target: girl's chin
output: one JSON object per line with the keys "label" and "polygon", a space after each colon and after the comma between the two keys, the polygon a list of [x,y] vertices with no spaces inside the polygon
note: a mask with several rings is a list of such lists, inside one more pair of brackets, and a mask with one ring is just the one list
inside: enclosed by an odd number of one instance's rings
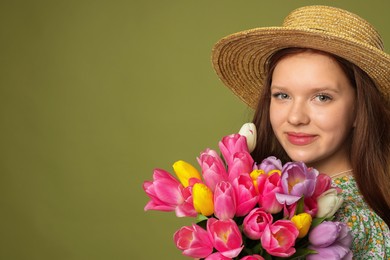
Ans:
{"label": "girl's chin", "polygon": [[315,158],[311,158],[313,157],[306,154],[305,155],[299,154],[294,154],[296,153],[290,154],[288,152],[289,158],[293,161],[299,161],[304,163],[309,166],[312,164],[315,164],[316,161]]}

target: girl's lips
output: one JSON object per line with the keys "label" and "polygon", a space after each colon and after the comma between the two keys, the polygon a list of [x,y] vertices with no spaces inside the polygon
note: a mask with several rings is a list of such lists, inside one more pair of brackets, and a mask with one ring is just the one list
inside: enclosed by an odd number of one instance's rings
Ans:
{"label": "girl's lips", "polygon": [[316,139],[317,135],[314,135],[302,133],[298,133],[288,132],[287,134],[287,138],[290,143],[294,145],[298,145],[300,146],[307,145],[311,143]]}

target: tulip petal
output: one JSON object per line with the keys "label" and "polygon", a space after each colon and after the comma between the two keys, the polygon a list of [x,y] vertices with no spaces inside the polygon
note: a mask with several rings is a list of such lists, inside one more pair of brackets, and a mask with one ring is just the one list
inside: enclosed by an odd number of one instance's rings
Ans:
{"label": "tulip petal", "polygon": [[336,244],[333,245],[328,247],[319,247],[309,246],[310,249],[317,251],[317,254],[312,254],[307,256],[306,259],[311,260],[319,260],[340,259],[352,259],[352,252],[348,249],[340,245]]}
{"label": "tulip petal", "polygon": [[221,158],[217,153],[216,151],[210,149],[206,149],[197,159],[199,164],[201,167],[204,180],[207,186],[213,191],[214,191],[215,187],[219,182],[227,180],[227,173],[223,162]]}
{"label": "tulip petal", "polygon": [[245,123],[241,128],[239,131],[239,133],[240,135],[245,137],[246,139],[247,145],[249,152],[251,152],[255,149],[257,136],[257,132],[255,124],[251,123]]}
{"label": "tulip petal", "polygon": [[214,253],[205,258],[205,260],[231,260],[231,258],[223,256],[221,253],[217,252],[215,253]]}
{"label": "tulip petal", "polygon": [[293,216],[291,220],[295,225],[299,231],[299,233],[298,238],[302,238],[306,236],[308,232],[312,222],[312,218],[310,214],[306,213],[300,213],[300,214]]}
{"label": "tulip petal", "polygon": [[233,188],[231,183],[223,181],[219,183],[218,183],[215,190],[214,195],[214,213],[217,218],[221,220],[225,220],[233,218],[236,212],[236,196]]}
{"label": "tulip petal", "polygon": [[270,255],[282,257],[286,257],[290,256],[296,252],[295,247],[294,249],[295,242],[299,233],[298,230],[292,222],[287,220],[278,220],[273,223],[267,226],[264,231],[261,238],[261,243],[263,247]]}
{"label": "tulip petal", "polygon": [[318,208],[317,215],[318,218],[327,218],[333,216],[335,213],[341,206],[343,202],[343,198],[340,196],[338,196],[336,189],[333,189],[333,188],[326,191],[317,198],[317,204]]}
{"label": "tulip petal", "polygon": [[190,164],[182,160],[179,160],[173,164],[173,169],[183,186],[186,187],[189,185],[188,180],[192,178],[196,178],[200,180],[201,178],[200,174],[196,168]]}
{"label": "tulip petal", "polygon": [[176,245],[178,249],[182,250],[184,255],[194,258],[202,258],[206,257],[212,253],[213,247],[212,243],[209,237],[208,232],[199,226],[194,224],[195,225],[182,227],[182,228],[175,232],[174,236],[174,240]]}
{"label": "tulip petal", "polygon": [[266,173],[268,174],[270,172],[274,170],[282,170],[282,164],[280,160],[273,156],[270,156],[263,160],[259,166],[257,167],[262,170]]}
{"label": "tulip petal", "polygon": [[202,183],[195,183],[193,187],[192,193],[193,199],[193,204],[196,211],[201,214],[205,216],[209,216],[213,214],[214,212],[213,194],[211,190],[205,185]]}
{"label": "tulip petal", "polygon": [[309,240],[312,245],[318,247],[326,247],[334,243],[336,240],[339,234],[339,230],[338,225],[337,226],[334,222],[326,221],[325,221],[313,229],[309,234]]}
{"label": "tulip petal", "polygon": [[211,238],[213,242],[214,248],[226,257],[234,258],[240,253],[243,247],[243,243],[241,233],[235,221],[231,219],[227,220],[218,220],[214,218],[209,218],[207,221],[207,229]]}
{"label": "tulip petal", "polygon": [[225,136],[219,143],[219,147],[222,154],[229,167],[232,164],[233,160],[233,154],[241,152],[245,152],[249,153],[248,146],[247,148],[246,138],[242,136],[239,134],[232,134],[234,135]]}
{"label": "tulip petal", "polygon": [[279,193],[275,193],[276,198],[279,203],[284,204],[291,205],[297,202],[301,197],[299,196],[290,195],[286,194]]}
{"label": "tulip petal", "polygon": [[232,184],[234,188],[236,196],[236,206],[237,204],[236,212],[236,216],[243,216],[247,214],[255,207],[258,202],[258,197],[257,193],[250,176],[245,174],[242,174],[235,179],[233,180],[233,184]]}

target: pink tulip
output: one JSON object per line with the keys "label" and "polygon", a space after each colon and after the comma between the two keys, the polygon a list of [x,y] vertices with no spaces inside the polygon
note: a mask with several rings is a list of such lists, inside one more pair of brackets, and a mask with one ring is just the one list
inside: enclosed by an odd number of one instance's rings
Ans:
{"label": "pink tulip", "polygon": [[295,225],[291,221],[285,220],[278,220],[271,225],[267,225],[262,235],[261,240],[261,245],[270,255],[282,257],[288,257],[295,253],[295,247],[294,249],[295,242],[298,236],[299,232]]}
{"label": "pink tulip", "polygon": [[143,185],[144,190],[151,200],[147,204],[143,210],[175,211],[178,217],[188,216],[195,217],[197,214],[193,206],[192,202],[191,187],[184,188],[178,180],[173,177],[167,172],[163,170],[159,169],[155,169],[153,175],[153,181],[145,181]]}
{"label": "pink tulip", "polygon": [[209,218],[207,221],[207,229],[213,243],[214,248],[224,256],[226,257],[233,258],[239,255],[239,254],[243,248],[243,243],[241,234],[236,222],[230,219],[228,220],[218,220],[214,218]]}
{"label": "pink tulip", "polygon": [[223,181],[219,183],[218,183],[215,189],[214,194],[214,214],[218,219],[223,220],[232,219],[234,216],[236,212],[236,197],[232,184],[228,182]]}
{"label": "pink tulip", "polygon": [[235,153],[244,152],[249,153],[249,151],[247,145],[246,139],[245,137],[240,135],[241,134],[233,134],[223,137],[222,139],[219,143],[219,147],[222,154],[225,160],[229,166],[231,165],[233,160],[233,156]]}
{"label": "pink tulip", "polygon": [[247,237],[248,237],[253,240],[259,240],[264,230],[267,225],[272,224],[273,219],[272,215],[264,211],[263,209],[259,208],[255,208],[244,218],[243,225],[243,231]]}
{"label": "pink tulip", "polygon": [[232,161],[228,168],[228,180],[231,181],[235,179],[240,175],[245,173],[249,175],[252,171],[254,162],[253,159],[249,153],[245,152],[239,152],[235,154],[234,154],[232,158]]}
{"label": "pink tulip", "polygon": [[203,183],[202,180],[200,180],[196,178],[190,178],[188,181],[189,187],[193,187],[196,183]]}
{"label": "pink tulip", "polygon": [[226,257],[221,254],[222,253],[217,252],[215,253],[214,253],[205,258],[205,260],[232,260],[232,258]]}
{"label": "pink tulip", "polygon": [[178,249],[182,250],[184,255],[194,258],[203,258],[208,256],[212,253],[213,249],[212,241],[210,239],[207,231],[197,225],[193,224],[192,226],[185,226],[175,232],[174,236],[174,240],[176,245]]}
{"label": "pink tulip", "polygon": [[216,184],[220,182],[220,181],[224,181],[227,180],[227,173],[223,162],[221,158],[217,153],[216,151],[210,149],[206,149],[205,151],[201,153],[199,157],[197,159],[200,166],[201,166],[203,178],[207,186],[213,191],[214,191]]}
{"label": "pink tulip", "polygon": [[317,177],[315,189],[313,193],[312,197],[316,199],[318,197],[324,192],[331,188],[331,177],[330,177],[327,175],[322,173],[317,176]]}
{"label": "pink tulip", "polygon": [[264,260],[264,258],[262,256],[258,255],[249,255],[251,256],[246,256],[240,259],[243,260]]}
{"label": "pink tulip", "polygon": [[236,212],[236,216],[243,216],[247,214],[255,207],[258,202],[258,196],[252,180],[250,176],[245,174],[243,174],[234,179],[232,184],[234,188],[236,196],[236,206],[237,204]]}
{"label": "pink tulip", "polygon": [[294,203],[290,205],[284,204],[283,207],[283,214],[284,218],[290,219],[295,215],[297,206],[297,203]]}
{"label": "pink tulip", "polygon": [[280,212],[283,208],[283,204],[280,203],[277,199],[276,194],[282,192],[281,179],[280,175],[276,173],[269,175],[260,175],[258,178],[259,203],[259,205],[267,212],[273,214]]}
{"label": "pink tulip", "polygon": [[308,213],[309,214],[314,218],[317,214],[318,210],[317,201],[315,198],[311,197],[306,197],[308,198],[304,198],[304,212]]}

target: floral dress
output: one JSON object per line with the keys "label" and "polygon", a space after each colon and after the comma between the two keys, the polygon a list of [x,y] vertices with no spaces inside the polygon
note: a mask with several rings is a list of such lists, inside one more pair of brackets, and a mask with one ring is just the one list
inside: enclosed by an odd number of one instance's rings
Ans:
{"label": "floral dress", "polygon": [[368,259],[381,259],[390,260],[390,232],[389,228],[383,220],[374,212],[370,208],[364,201],[357,187],[355,179],[351,176],[333,179],[333,185],[342,189],[342,195],[344,199],[344,203],[343,204],[336,214],[336,219],[345,223],[350,227],[352,233],[353,239],[352,245],[353,259],[361,260]]}

